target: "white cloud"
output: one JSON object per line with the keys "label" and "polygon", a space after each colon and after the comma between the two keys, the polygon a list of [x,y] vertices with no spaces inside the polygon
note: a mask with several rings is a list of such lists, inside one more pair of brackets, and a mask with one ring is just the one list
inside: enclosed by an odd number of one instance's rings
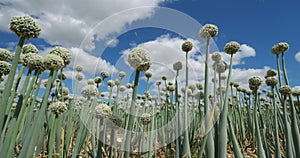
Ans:
{"label": "white cloud", "polygon": [[[37,22],[41,25],[42,29],[41,37],[51,44],[57,45],[58,44],[68,47],[78,47],[87,35],[90,34],[87,45],[90,49],[94,48],[93,40],[98,39],[107,40],[109,34],[120,32],[124,27],[124,26],[137,20],[146,18],[152,15],[154,11],[154,8],[149,7],[141,9],[132,9],[135,8],[150,6],[157,6],[162,2],[167,0],[153,0],[149,1],[131,0],[126,1],[112,0],[88,0],[83,3],[81,0],[54,0],[50,2],[42,0],[29,0],[25,1],[13,0],[15,1],[7,0],[3,0],[0,9],[0,30],[9,31],[8,27],[11,16],[30,15],[37,18]],[[107,18],[113,15],[113,19]]]}
{"label": "white cloud", "polygon": [[232,71],[232,75],[231,80],[235,82],[239,83],[239,85],[245,88],[249,88],[248,83],[249,78],[253,77],[254,76],[258,76],[262,78],[264,81],[264,77],[266,73],[270,68],[271,67],[266,67],[259,69],[247,68],[239,69],[241,68],[233,69]]}
{"label": "white cloud", "polygon": [[110,63],[103,59],[99,57],[94,56],[89,54],[83,50],[79,48],[70,48],[71,53],[72,51],[72,57],[73,55],[72,61],[70,65],[70,67],[79,65],[83,67],[85,72],[88,72],[89,74],[93,74],[93,75],[97,73],[98,74],[102,71],[104,70],[109,72],[110,74],[115,73],[118,71],[115,66],[111,65]]}
{"label": "white cloud", "polygon": [[296,61],[300,63],[300,50],[295,56]]}

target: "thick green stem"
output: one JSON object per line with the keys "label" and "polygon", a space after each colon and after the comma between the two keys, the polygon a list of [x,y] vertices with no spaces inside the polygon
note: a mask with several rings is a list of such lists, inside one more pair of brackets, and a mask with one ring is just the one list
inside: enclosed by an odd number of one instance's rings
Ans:
{"label": "thick green stem", "polygon": [[124,156],[125,158],[129,158],[131,149],[131,136],[134,123],[135,116],[134,115],[135,107],[136,103],[136,99],[138,87],[138,84],[140,71],[136,70],[135,78],[133,88],[132,99],[130,107],[130,111],[128,120],[128,123],[125,130],[125,134],[123,140],[125,140],[125,151]]}
{"label": "thick green stem", "polygon": [[278,114],[277,109],[278,111],[277,107],[274,94],[274,86],[273,88],[272,86],[271,91],[273,95],[272,98],[272,102],[274,110],[274,126],[275,142],[275,158],[279,158],[283,157],[281,155],[280,143],[279,139],[278,124],[278,120],[277,116]]}
{"label": "thick green stem", "polygon": [[286,157],[288,158],[293,157],[292,145],[291,138],[291,128],[290,124],[288,120],[287,108],[286,101],[286,97],[288,96],[283,96],[282,104],[283,108],[284,121],[285,133],[285,141],[286,153]]}
{"label": "thick green stem", "polygon": [[4,115],[7,107],[6,105],[9,99],[11,91],[13,84],[16,71],[22,50],[23,45],[25,40],[25,37],[21,37],[17,46],[14,59],[13,58],[12,64],[10,68],[10,71],[6,82],[5,85],[3,96],[1,97],[0,106],[0,126],[1,132],[6,132],[2,129],[4,121],[6,117],[5,116],[7,115]]}
{"label": "thick green stem", "polygon": [[218,148],[219,152],[218,157],[226,157],[227,151],[227,122],[228,104],[228,97],[229,88],[231,77],[232,70],[233,54],[231,54],[229,70],[227,80],[226,86],[225,99],[222,111],[221,110],[219,128],[219,144]]}
{"label": "thick green stem", "polygon": [[184,113],[184,136],[183,151],[182,155],[187,156],[185,157],[189,158],[191,157],[189,141],[188,122],[187,110],[188,106],[188,52],[186,52],[186,79],[185,86],[184,103],[183,111]]}

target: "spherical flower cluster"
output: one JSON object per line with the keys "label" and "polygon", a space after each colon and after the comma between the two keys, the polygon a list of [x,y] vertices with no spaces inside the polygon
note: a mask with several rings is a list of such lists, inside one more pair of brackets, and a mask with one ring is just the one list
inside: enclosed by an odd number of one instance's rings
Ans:
{"label": "spherical flower cluster", "polygon": [[7,63],[9,62],[4,61],[0,61],[0,76],[9,74],[10,70],[11,64]]}
{"label": "spherical flower cluster", "polygon": [[274,87],[278,84],[278,81],[276,77],[267,77],[265,82],[267,86]]}
{"label": "spherical flower cluster", "polygon": [[269,69],[271,70],[268,70],[265,77],[267,78],[268,77],[272,77],[277,75],[277,71],[273,69]]}
{"label": "spherical flower cluster", "polygon": [[36,54],[40,51],[36,48],[37,47],[32,44],[27,44],[25,45],[24,45],[22,49],[22,53],[25,54],[32,53]]}
{"label": "spherical flower cluster", "polygon": [[115,81],[114,79],[114,83],[117,87],[118,86],[121,84],[121,80],[120,79],[116,79]]}
{"label": "spherical flower cluster", "polygon": [[285,42],[281,42],[277,44],[272,47],[272,53],[275,54],[281,54],[285,52],[289,49],[289,44]]}
{"label": "spherical flower cluster", "polygon": [[203,88],[203,85],[201,83],[197,83],[195,84],[197,89],[200,90],[204,89]]}
{"label": "spherical flower cluster", "polygon": [[0,48],[0,61],[7,61],[8,62],[12,60],[12,56],[11,52],[6,49]]}
{"label": "spherical flower cluster", "polygon": [[148,125],[151,121],[151,115],[148,113],[143,113],[141,116],[141,121],[143,125]]}
{"label": "spherical flower cluster", "polygon": [[240,44],[238,42],[232,41],[228,43],[227,43],[224,48],[225,53],[232,55],[230,54],[236,54],[240,48]]}
{"label": "spherical flower cluster", "polygon": [[23,16],[17,17],[19,16],[14,16],[13,18],[12,16],[9,27],[11,31],[15,32],[17,36],[27,38],[25,39],[36,38],[40,35],[41,29],[39,25],[35,23],[34,19],[28,16]]}
{"label": "spherical flower cluster", "polygon": [[199,36],[204,39],[209,39],[215,37],[218,33],[218,27],[215,25],[211,24],[207,24],[205,25],[201,28],[199,32]]}
{"label": "spherical flower cluster", "polygon": [[227,67],[227,66],[226,62],[222,61],[218,61],[220,62],[215,62],[213,65],[214,70],[218,73],[222,73],[226,71]]}
{"label": "spherical flower cluster", "polygon": [[94,79],[88,79],[87,82],[88,85],[94,85],[95,84]]}
{"label": "spherical flower cluster", "polygon": [[222,58],[221,54],[219,53],[221,52],[214,52],[211,56],[212,60],[216,62],[220,61]]}
{"label": "spherical flower cluster", "polygon": [[146,49],[139,47],[132,49],[128,54],[128,62],[132,68],[133,68],[139,71],[147,71],[150,67],[152,63],[151,60],[151,56],[150,58],[149,53]]}
{"label": "spherical flower cluster", "polygon": [[65,96],[69,95],[69,88],[67,87],[62,87],[62,90],[60,91],[63,96]]}
{"label": "spherical flower cluster", "polygon": [[102,81],[101,77],[97,76],[94,78],[94,82],[97,84],[100,84]]}
{"label": "spherical flower cluster", "polygon": [[126,76],[126,72],[122,71],[119,72],[119,77],[122,78]]}
{"label": "spherical flower cluster", "polygon": [[109,73],[107,71],[103,71],[100,73],[103,79],[108,78],[109,77]]}
{"label": "spherical flower cluster", "polygon": [[185,41],[182,45],[182,51],[183,51],[187,53],[192,50],[193,46],[193,44],[189,41]]}
{"label": "spherical flower cluster", "polygon": [[115,84],[114,80],[108,80],[107,83],[108,86],[111,87],[115,86]]}
{"label": "spherical flower cluster", "polygon": [[171,92],[172,92],[176,89],[175,88],[172,84],[172,86],[167,86],[167,90]]}
{"label": "spherical flower cluster", "polygon": [[29,59],[28,57],[27,60],[27,66],[28,68],[38,72],[43,72],[45,69],[44,62],[44,58],[41,56],[37,54],[35,54],[29,53],[32,54]]}
{"label": "spherical flower cluster", "polygon": [[248,81],[250,89],[251,87],[256,89],[261,86],[263,81],[262,80],[261,78],[257,76],[255,76],[251,77]]}
{"label": "spherical flower cluster", "polygon": [[98,90],[96,86],[92,85],[86,85],[86,86],[82,88],[81,92],[82,96],[87,98],[88,97],[92,97],[97,95],[98,94]]}
{"label": "spherical flower cluster", "polygon": [[148,70],[148,71],[145,72],[146,79],[147,77],[148,79],[152,77],[152,72]]}
{"label": "spherical flower cluster", "polygon": [[199,100],[202,99],[204,99],[204,93],[201,91],[197,91],[194,95],[195,98]]}
{"label": "spherical flower cluster", "polygon": [[162,78],[162,80],[166,81],[167,80],[167,76],[165,75],[163,75]]}
{"label": "spherical flower cluster", "polygon": [[182,69],[182,66],[183,68],[182,62],[178,61],[173,64],[173,69],[176,71],[178,71]]}
{"label": "spherical flower cluster", "polygon": [[58,101],[53,103],[47,108],[54,113],[54,114],[59,115],[68,109],[67,108],[67,107],[65,102]]}
{"label": "spherical flower cluster", "polygon": [[96,118],[100,119],[101,118],[105,118],[111,115],[112,113],[111,108],[106,104],[100,104],[96,106],[94,110],[94,114]]}
{"label": "spherical flower cluster", "polygon": [[78,79],[76,80],[81,81],[82,80],[84,76],[80,73],[79,73],[75,75],[75,79]]}
{"label": "spherical flower cluster", "polygon": [[44,65],[47,70],[57,70],[61,69],[65,66],[64,63],[63,59],[59,56],[54,54],[47,54],[44,59]]}
{"label": "spherical flower cluster", "polygon": [[58,73],[58,79],[66,80],[67,78],[65,74],[64,73],[60,73],[59,75]]}
{"label": "spherical flower cluster", "polygon": [[121,91],[119,92],[124,92],[126,89],[126,87],[122,85],[123,86],[120,86],[119,90]]}
{"label": "spherical flower cluster", "polygon": [[79,65],[78,64],[75,68],[75,69],[77,72],[81,72],[83,69],[83,67]]}
{"label": "spherical flower cluster", "polygon": [[54,54],[59,56],[63,59],[64,63],[64,66],[68,66],[66,65],[70,64],[71,60],[71,54],[68,49],[67,49],[63,47],[57,47],[53,48],[52,50],[50,50],[49,54]]}
{"label": "spherical flower cluster", "polygon": [[292,91],[291,87],[287,85],[284,85],[279,88],[279,92],[283,95],[286,96],[292,93]]}

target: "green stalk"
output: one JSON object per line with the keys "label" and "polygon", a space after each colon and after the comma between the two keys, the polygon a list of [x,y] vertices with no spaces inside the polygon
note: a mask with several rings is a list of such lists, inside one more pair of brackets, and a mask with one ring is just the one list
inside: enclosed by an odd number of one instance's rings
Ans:
{"label": "green stalk", "polygon": [[[279,139],[278,124],[278,120],[277,116],[278,114],[277,110],[278,111],[275,99],[275,96],[273,95],[272,99],[272,102],[274,110],[274,126],[275,142],[275,158],[279,158],[283,157],[281,155],[280,143]],[[273,93],[271,94],[275,94],[274,91],[274,87],[271,87],[271,91]]]}
{"label": "green stalk", "polygon": [[48,130],[50,130],[50,134],[48,144],[48,157],[51,158],[52,158],[53,154],[53,152],[55,141],[56,128],[57,128],[58,115],[54,114],[51,114],[51,128]]}
{"label": "green stalk", "polygon": [[258,97],[257,90],[255,90],[255,94],[254,99],[255,99],[254,106],[254,116],[255,130],[257,131],[255,131],[257,143],[258,157],[261,158],[266,158],[265,152],[263,146],[261,139],[260,130],[258,119],[257,108],[260,108],[258,107],[257,107],[259,103]]}
{"label": "green stalk", "polygon": [[5,116],[7,115],[4,115],[7,107],[6,105],[9,99],[11,91],[13,84],[16,71],[18,64],[18,62],[20,58],[20,56],[25,39],[25,37],[21,37],[17,46],[14,59],[13,59],[11,67],[10,66],[10,71],[6,82],[5,85],[3,96],[1,97],[0,110],[0,125],[1,133],[6,131],[2,129],[4,121],[6,117]]}
{"label": "green stalk", "polygon": [[43,100],[41,106],[41,108],[38,113],[33,122],[32,132],[29,136],[25,138],[23,147],[20,154],[20,157],[30,157],[32,156],[34,152],[35,144],[37,141],[39,131],[42,129],[45,119],[45,113],[47,109],[48,100],[48,96],[49,97],[52,84],[53,83],[55,79],[57,74],[57,70],[51,70],[44,95]]}
{"label": "green stalk", "polygon": [[231,54],[229,70],[227,80],[226,86],[225,99],[222,111],[221,111],[219,123],[219,144],[218,149],[219,151],[217,156],[221,158],[226,157],[227,151],[227,122],[228,104],[228,97],[229,88],[231,77],[232,70],[233,54]]}
{"label": "green stalk", "polygon": [[[209,78],[209,67],[208,69],[209,63],[209,54],[210,42],[210,38],[208,38],[206,42],[206,52],[205,69],[205,77],[204,94],[205,95],[204,102],[204,106],[205,106],[204,110],[205,116],[208,116],[209,114],[209,81],[208,76]],[[212,133],[211,130],[208,134],[208,140],[206,146],[206,153],[208,158],[214,158],[215,156],[214,142]],[[205,121],[206,125],[208,121],[206,117]],[[208,128],[211,128],[209,125]],[[207,132],[207,129],[206,130]]]}
{"label": "green stalk", "polygon": [[188,109],[188,92],[187,94],[188,86],[188,52],[186,52],[186,79],[185,86],[184,107],[183,106],[184,114],[184,119],[183,117],[184,121],[184,136],[183,151],[182,155],[189,158],[191,157],[189,141],[188,124],[187,107]]}
{"label": "green stalk", "polygon": [[9,99],[5,114],[7,115],[10,111],[12,103],[13,103],[15,96],[17,92],[18,87],[23,73],[25,66],[22,65],[19,71],[18,75],[16,79],[16,84],[15,82],[12,92],[11,90],[11,95]]}
{"label": "green stalk", "polygon": [[178,138],[176,140],[176,158],[180,158],[182,157],[181,150],[182,152],[181,147],[181,127],[180,123],[181,119],[180,105],[178,95],[178,73],[179,75],[178,69],[176,73],[175,84],[175,98],[177,113],[177,120],[176,135]]}
{"label": "green stalk", "polygon": [[[290,93],[289,97],[291,113],[291,120],[292,134],[294,146],[296,152],[296,156],[299,157],[300,157],[300,140],[299,127],[297,123],[296,113],[293,100],[291,95]],[[284,53],[282,53],[282,65],[284,77],[286,85],[290,85],[289,84],[288,78],[285,66]]]}
{"label": "green stalk", "polygon": [[285,132],[285,136],[286,140],[285,138],[286,153],[285,157],[290,158],[294,157],[293,156],[292,147],[293,149],[291,139],[291,128],[290,124],[288,120],[287,108],[286,101],[286,97],[288,96],[283,96],[282,104],[283,108],[284,122]]}
{"label": "green stalk", "polygon": [[277,70],[278,76],[279,86],[280,88],[282,84],[281,77],[280,67],[279,54],[276,54],[276,58]]}
{"label": "green stalk", "polygon": [[241,147],[240,149],[239,144],[238,142],[235,134],[234,131],[232,123],[232,120],[231,115],[227,115],[228,118],[229,132],[233,146],[234,152],[234,156],[237,158],[242,158],[244,157],[241,151]]}
{"label": "green stalk", "polygon": [[133,88],[132,99],[130,109],[129,117],[127,121],[128,121],[128,124],[126,129],[125,130],[125,134],[123,139],[125,139],[125,147],[124,156],[125,158],[129,158],[131,149],[130,150],[131,144],[131,132],[133,128],[135,116],[131,114],[133,114],[135,110],[136,99],[138,87],[138,84],[140,71],[136,70],[135,78]]}

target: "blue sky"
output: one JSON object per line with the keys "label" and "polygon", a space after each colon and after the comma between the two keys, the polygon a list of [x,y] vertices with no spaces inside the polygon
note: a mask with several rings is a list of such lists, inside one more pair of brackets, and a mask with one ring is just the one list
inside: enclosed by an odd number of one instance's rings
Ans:
{"label": "blue sky", "polygon": [[[15,34],[11,33],[8,28],[10,17],[24,14],[34,16],[42,28],[42,33],[39,39],[33,39],[25,42],[35,44],[40,50],[41,54],[46,54],[53,46],[61,45],[69,49],[74,55],[72,64],[68,66],[65,72],[69,78],[73,78],[73,65],[84,65],[86,78],[93,77],[103,70],[107,70],[111,72],[126,71],[128,76],[133,76],[133,71],[126,63],[126,52],[136,46],[142,46],[148,49],[154,60],[154,64],[151,70],[154,75],[152,82],[161,78],[164,73],[171,79],[173,78],[172,64],[178,60],[184,61],[184,55],[180,49],[181,43],[187,39],[191,40],[195,46],[190,55],[190,74],[191,82],[203,81],[203,48],[204,41],[198,37],[198,32],[201,26],[208,23],[216,24],[219,28],[219,33],[212,43],[211,52],[216,51],[222,52],[225,44],[233,40],[243,44],[240,54],[236,56],[235,60],[233,80],[239,82],[242,86],[247,87],[248,78],[254,75],[263,76],[268,68],[276,68],[275,56],[271,54],[271,47],[278,42],[285,41],[290,44],[290,49],[285,55],[290,83],[293,87],[298,86],[300,82],[298,71],[300,67],[300,43],[299,39],[300,33],[300,22],[297,16],[300,2],[293,0],[282,1],[276,0],[160,0],[145,1],[131,0],[126,1],[110,0],[90,0],[83,2],[79,0],[55,0],[51,3],[41,0],[16,1],[4,0],[0,4],[0,47],[14,51],[18,39]],[[228,56],[224,55],[224,60],[228,62]],[[132,79],[128,77],[124,83]],[[117,78],[113,75],[112,79]]]}

